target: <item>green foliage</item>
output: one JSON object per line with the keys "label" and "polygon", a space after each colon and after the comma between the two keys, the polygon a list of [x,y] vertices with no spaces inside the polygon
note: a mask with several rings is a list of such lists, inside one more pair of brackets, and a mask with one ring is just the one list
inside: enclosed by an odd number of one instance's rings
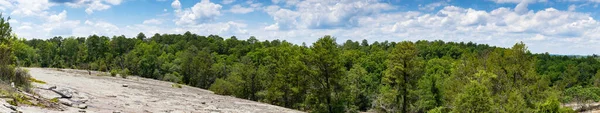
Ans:
{"label": "green foliage", "polygon": [[117,70],[112,70],[111,69],[110,74],[112,77],[116,77],[116,75],[120,72]]}
{"label": "green foliage", "polygon": [[216,94],[227,95],[231,95],[233,94],[235,89],[237,89],[237,86],[236,86],[228,81],[227,81],[223,79],[217,79],[214,84],[210,86],[209,90],[213,91]]}
{"label": "green foliage", "polygon": [[340,53],[334,38],[330,36],[326,36],[313,43],[311,49],[313,53],[311,54],[312,62],[316,67],[316,71],[313,77],[314,84],[313,85],[314,89],[310,92],[315,92],[318,100],[313,100],[316,104],[312,106],[315,110],[315,112],[340,112],[344,110],[343,101],[339,93],[343,87],[340,83],[340,81],[344,73],[342,63],[339,61]]}
{"label": "green foliage", "polygon": [[182,83],[182,78],[184,77],[179,74],[180,73],[175,72],[173,73],[169,73],[164,76],[162,80],[171,82],[176,83]]}
{"label": "green foliage", "polygon": [[173,86],[171,87],[176,88],[182,88],[182,85],[177,83],[175,83],[171,85]]}
{"label": "green foliage", "polygon": [[[85,69],[103,71],[110,71],[111,75],[120,75],[124,78],[130,75],[134,75],[174,82],[173,87],[182,84],[211,90],[217,94],[230,95],[237,97],[310,112],[356,112],[374,110],[384,112],[525,112],[548,111],[547,108],[556,107],[556,102],[548,100],[554,94],[560,95],[559,100],[566,103],[571,102],[587,103],[598,100],[600,81],[600,62],[598,56],[578,57],[530,53],[524,43],[518,43],[510,48],[503,48],[469,42],[445,42],[440,40],[430,41],[376,42],[347,40],[339,45],[332,36],[324,36],[310,46],[306,44],[296,45],[283,40],[258,40],[255,36],[243,41],[234,36],[226,39],[217,35],[201,36],[189,32],[182,34],[155,34],[148,38],[143,32],[134,37],[116,36],[111,37],[92,35],[85,37],[55,37],[43,40],[39,39],[25,40],[12,35],[0,33],[0,79],[9,83],[16,78],[16,67],[31,66]],[[6,20],[0,20],[0,25],[9,25]],[[0,29],[10,30],[5,26],[0,26]]]}
{"label": "green foliage", "polygon": [[382,103],[387,104],[395,105],[398,107],[392,107],[391,112],[407,112],[411,109],[407,107],[409,107],[412,100],[409,94],[410,91],[415,90],[413,85],[416,81],[421,76],[422,70],[419,69],[422,67],[422,60],[417,57],[418,50],[415,47],[414,43],[405,41],[398,44],[393,48],[391,53],[389,55],[389,59],[385,62],[388,64],[388,68],[385,72],[383,79],[384,86],[388,86],[392,89],[396,95],[389,99],[393,99],[392,103]]}
{"label": "green foliage", "polygon": [[480,83],[476,81],[472,81],[466,86],[465,87],[465,92],[459,94],[454,103],[456,107],[453,111],[453,112],[466,113],[478,113],[491,112],[492,106],[494,102],[493,102],[491,93],[487,87]]}
{"label": "green foliage", "polygon": [[127,69],[121,70],[121,71],[119,75],[123,78],[127,78],[131,72],[130,71],[130,70],[126,68]]}
{"label": "green foliage", "polygon": [[42,84],[46,84],[46,82],[44,81],[38,80],[34,78],[30,77],[29,80],[30,81],[36,83]]}
{"label": "green foliage", "polygon": [[576,113],[570,108],[563,108],[562,109],[561,104],[555,96],[549,96],[551,97],[547,98],[545,102],[538,106],[536,112],[539,113]]}

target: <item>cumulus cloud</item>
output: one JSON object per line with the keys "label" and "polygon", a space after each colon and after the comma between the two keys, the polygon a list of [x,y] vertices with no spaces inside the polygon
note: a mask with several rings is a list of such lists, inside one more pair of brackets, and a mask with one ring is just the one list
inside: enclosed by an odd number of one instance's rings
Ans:
{"label": "cumulus cloud", "polygon": [[[198,23],[202,23],[213,20],[216,17],[221,15],[220,11],[222,7],[221,5],[213,3],[208,0],[201,0],[203,1],[197,3],[193,6],[191,8],[187,8],[182,10],[176,10],[175,12],[178,19],[174,20],[177,25],[194,25]],[[172,3],[175,4],[175,2]]]}
{"label": "cumulus cloud", "polygon": [[61,3],[65,3],[68,6],[74,8],[86,7],[85,8],[85,12],[88,14],[93,14],[95,10],[96,11],[100,11],[105,10],[110,8],[114,5],[120,5],[122,1],[123,0],[53,0],[56,1],[64,1]]}
{"label": "cumulus cloud", "polygon": [[445,6],[450,5],[444,1],[439,1],[441,2],[436,2],[428,4],[424,6],[421,6],[420,4],[419,10],[423,10],[430,11],[436,10],[434,9],[442,6]]}
{"label": "cumulus cloud", "polygon": [[13,5],[9,5],[5,3],[8,1],[2,2],[0,2],[4,6],[15,6],[13,7],[8,7],[10,8],[14,8],[12,12],[11,13],[15,15],[32,16],[38,16],[42,17],[48,14],[47,10],[51,7],[55,5],[56,4],[51,3],[47,0],[19,0],[19,1],[12,2],[15,4]]}
{"label": "cumulus cloud", "polygon": [[87,20],[83,23],[85,24],[84,26],[80,26],[76,29],[73,30],[73,35],[78,36],[88,36],[93,34],[100,35],[110,36],[114,35],[123,34],[120,31],[119,27],[111,23],[102,21],[95,21]]}
{"label": "cumulus cloud", "polygon": [[249,13],[254,11],[254,9],[253,8],[245,7],[242,6],[238,4],[239,5],[236,5],[232,6],[230,10],[229,11],[233,13],[242,14],[244,14]]}
{"label": "cumulus cloud", "polygon": [[177,9],[181,9],[181,2],[180,4],[179,0],[176,0],[171,3],[172,8]]}
{"label": "cumulus cloud", "polygon": [[109,9],[111,6],[104,4],[99,1],[96,1],[92,2],[90,5],[89,3],[89,7],[85,9],[85,11],[87,14],[91,14],[95,11],[99,11]]}
{"label": "cumulus cloud", "polygon": [[[600,50],[590,48],[599,48],[600,36],[600,22],[594,19],[590,14],[549,8],[537,11],[528,11],[524,13],[519,12],[516,8],[504,7],[493,9],[489,11],[453,6],[447,6],[436,12],[430,13],[426,13],[414,11],[386,13],[379,13],[368,16],[357,16],[356,23],[358,27],[344,28],[279,30],[286,25],[295,25],[304,21],[293,17],[300,15],[298,11],[290,10],[276,6],[270,6],[264,9],[272,15],[283,15],[281,16],[274,16],[275,23],[263,26],[264,29],[250,29],[250,35],[259,36],[263,36],[263,39],[273,39],[282,38],[295,43],[310,42],[314,41],[316,37],[320,37],[324,35],[332,35],[343,41],[347,39],[358,40],[367,39],[371,41],[430,40],[459,41],[470,41],[489,44],[504,47],[509,47],[518,42],[522,41],[528,44],[533,52],[547,52],[561,54],[581,54],[600,53]],[[573,45],[583,45],[581,46],[571,46]],[[282,14],[290,14],[285,16]]]}
{"label": "cumulus cloud", "polygon": [[[286,1],[286,4],[292,2],[297,2],[294,8],[297,10],[290,10],[290,8],[282,8],[278,6],[268,6],[265,10],[268,14],[272,16],[276,23],[272,25],[278,25],[280,29],[301,28],[299,29],[310,28],[317,28],[321,29],[326,28],[331,28],[346,27],[348,28],[357,26],[357,21],[358,17],[365,16],[373,15],[385,10],[389,10],[394,8],[389,4],[385,3],[381,3],[377,1],[356,1],[334,0],[325,0],[321,1]],[[280,1],[274,1],[274,3],[278,3]]]}

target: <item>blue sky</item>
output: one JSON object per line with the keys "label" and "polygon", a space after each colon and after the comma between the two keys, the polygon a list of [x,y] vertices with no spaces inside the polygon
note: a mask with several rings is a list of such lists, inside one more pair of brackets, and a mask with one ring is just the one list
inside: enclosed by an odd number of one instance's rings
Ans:
{"label": "blue sky", "polygon": [[299,44],[303,42],[311,43],[325,35],[333,35],[339,43],[349,39],[357,41],[364,39],[371,41],[436,40],[473,42],[505,47],[510,47],[518,42],[525,42],[531,51],[537,53],[547,52],[555,54],[570,54],[579,55],[600,54],[600,15],[599,0],[220,0],[65,0],[0,0],[0,9],[5,17],[10,16],[13,30],[18,36],[29,39],[36,38],[46,39],[55,36],[88,36],[93,34],[104,35],[123,35],[132,37],[141,31],[148,36],[158,33],[180,34],[188,31],[202,35],[216,34],[225,37],[235,36],[239,39],[246,39],[251,36],[264,40],[280,39]]}

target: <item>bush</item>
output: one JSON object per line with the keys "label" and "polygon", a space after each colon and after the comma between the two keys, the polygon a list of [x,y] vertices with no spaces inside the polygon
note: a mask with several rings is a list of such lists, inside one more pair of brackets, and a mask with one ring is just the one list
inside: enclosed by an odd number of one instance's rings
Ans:
{"label": "bush", "polygon": [[220,79],[216,79],[215,83],[214,83],[210,86],[209,90],[214,92],[216,94],[225,95],[229,95],[233,94],[233,89],[231,88],[235,87],[234,85],[227,81],[219,78]]}
{"label": "bush", "polygon": [[567,107],[565,108],[561,107],[560,103],[556,97],[552,96],[548,98],[547,98],[545,102],[537,106],[537,108],[536,112],[541,113],[576,113],[572,109]]}
{"label": "bush", "polygon": [[128,75],[129,77],[130,71],[130,70],[126,68],[127,69],[125,69],[120,72],[120,76],[123,78],[127,78]]}
{"label": "bush", "polygon": [[164,81],[167,81],[175,83],[181,83],[182,81],[183,75],[182,77],[179,73],[175,72],[174,73],[170,73],[166,74],[163,78]]}
{"label": "bush", "polygon": [[16,86],[24,90],[29,92],[31,85],[30,77],[31,79],[31,77],[29,73],[28,74],[28,70],[20,68],[17,68],[15,71],[15,76],[11,79],[12,81],[10,82],[14,82],[15,86]]}
{"label": "bush", "polygon": [[117,70],[112,70],[111,69],[110,74],[112,77],[116,77],[116,75],[120,72]]}
{"label": "bush", "polygon": [[89,67],[91,71],[92,70],[98,70],[98,66],[99,67],[97,63],[93,62],[95,63],[90,63]]}

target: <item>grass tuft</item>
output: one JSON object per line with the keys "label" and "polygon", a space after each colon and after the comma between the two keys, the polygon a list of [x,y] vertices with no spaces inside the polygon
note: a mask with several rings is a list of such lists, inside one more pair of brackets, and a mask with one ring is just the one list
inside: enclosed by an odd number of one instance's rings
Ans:
{"label": "grass tuft", "polygon": [[34,78],[30,77],[29,76],[29,80],[32,82],[42,84],[46,84],[46,82],[44,81],[38,80]]}

